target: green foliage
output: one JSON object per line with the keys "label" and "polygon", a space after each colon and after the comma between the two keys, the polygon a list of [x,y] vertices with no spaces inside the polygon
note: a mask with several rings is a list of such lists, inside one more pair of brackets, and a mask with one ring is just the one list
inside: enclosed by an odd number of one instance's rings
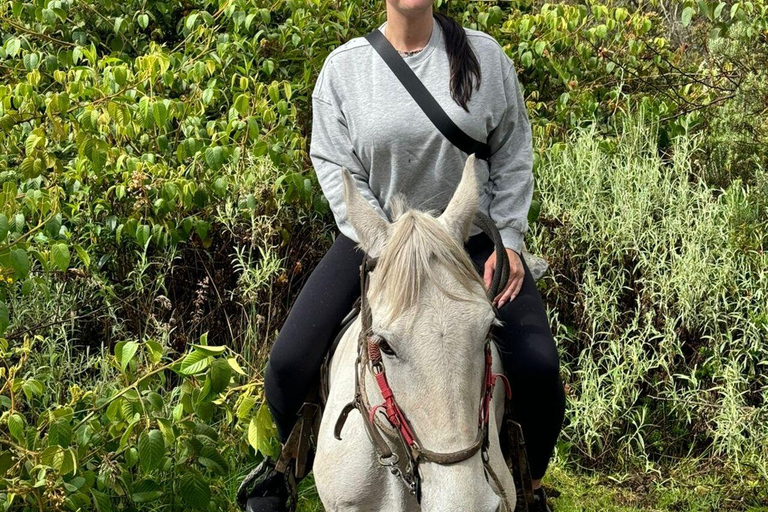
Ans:
{"label": "green foliage", "polygon": [[567,143],[553,147],[540,169],[540,192],[543,199],[542,224],[534,237],[536,247],[547,255],[555,271],[546,293],[553,310],[571,401],[561,450],[594,463],[611,460],[625,467],[676,460],[694,452],[701,456],[722,458],[737,468],[751,468],[764,477],[768,474],[768,439],[765,425],[768,420],[768,382],[763,367],[768,359],[765,299],[768,294],[768,254],[743,245],[743,205],[756,202],[738,181],[725,190],[712,189],[693,169],[691,156],[698,151],[695,139],[685,137],[674,140],[668,160],[657,153],[657,130],[652,120],[641,116],[622,126],[616,139],[602,139],[591,128],[578,133]]}
{"label": "green foliage", "polygon": [[[117,344],[114,356],[108,356],[109,380],[85,379],[87,388],[70,381],[65,402],[51,394],[58,389],[48,369],[34,367],[31,352],[40,349],[40,338],[29,338],[16,347],[0,342],[0,375],[5,377],[0,392],[0,430],[3,434],[0,476],[0,506],[4,510],[60,510],[133,510],[170,506],[175,509],[224,510],[233,508],[228,487],[235,466],[253,461],[253,450],[274,454],[272,422],[264,406],[258,407],[258,389],[238,363],[239,356],[221,346],[195,345],[182,357],[170,360],[167,348],[153,340]],[[261,426],[255,435],[249,426],[255,423]]]}

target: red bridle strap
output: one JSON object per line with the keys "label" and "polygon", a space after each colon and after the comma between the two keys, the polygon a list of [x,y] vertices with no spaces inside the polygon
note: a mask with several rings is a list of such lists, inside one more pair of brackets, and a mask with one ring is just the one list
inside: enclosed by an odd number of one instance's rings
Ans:
{"label": "red bridle strap", "polygon": [[[387,381],[385,370],[381,362],[378,342],[369,338],[368,348],[374,370],[374,376],[384,401],[384,402],[371,408],[369,414],[369,420],[373,425],[376,412],[383,407],[387,417],[392,426],[397,429],[407,445],[413,449],[418,449],[417,439],[404,414],[395,400],[393,392]],[[492,353],[489,341],[485,349],[485,369],[484,384],[479,415],[479,427],[487,427],[490,419],[490,407],[496,382],[500,378],[504,382],[507,398],[511,398],[511,389],[507,378],[501,374],[493,373],[492,366]]]}

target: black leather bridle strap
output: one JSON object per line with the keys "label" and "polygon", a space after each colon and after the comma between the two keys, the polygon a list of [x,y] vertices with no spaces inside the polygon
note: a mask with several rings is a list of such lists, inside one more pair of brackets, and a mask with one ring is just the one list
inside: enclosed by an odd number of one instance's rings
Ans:
{"label": "black leather bridle strap", "polygon": [[437,128],[451,143],[465,153],[470,154],[475,154],[477,158],[487,160],[490,156],[491,151],[488,144],[476,140],[468,135],[455,124],[396,50],[378,28],[365,36],[374,49],[382,58],[418,105]]}

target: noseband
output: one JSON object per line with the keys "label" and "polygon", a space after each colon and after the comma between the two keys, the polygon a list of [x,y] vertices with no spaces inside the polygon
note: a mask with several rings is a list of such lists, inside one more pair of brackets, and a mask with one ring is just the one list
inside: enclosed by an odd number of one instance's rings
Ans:
{"label": "noseband", "polygon": [[[486,471],[494,480],[501,491],[501,484],[491,468],[488,455],[490,410],[495,384],[499,378],[504,382],[508,399],[511,393],[509,383],[504,375],[493,373],[491,343],[489,336],[485,343],[485,373],[483,381],[476,439],[469,447],[452,452],[434,452],[423,447],[406,416],[398,404],[388,382],[381,352],[382,337],[372,331],[372,315],[367,296],[370,272],[375,267],[377,260],[366,256],[360,268],[361,276],[361,300],[360,304],[361,330],[358,340],[358,356],[355,362],[355,398],[344,407],[335,425],[334,436],[341,441],[341,431],[350,412],[356,409],[360,412],[366,429],[377,453],[378,462],[404,483],[417,500],[421,502],[421,478],[418,464],[425,462],[446,465],[454,464],[468,459],[480,451]],[[474,222],[494,241],[497,257],[497,267],[489,293],[491,299],[503,290],[509,271],[507,255],[495,226],[485,215],[479,214]],[[365,371],[370,371],[378,387],[384,401],[380,404],[371,407],[365,388]],[[407,458],[405,471],[400,468],[398,456],[384,439],[382,431],[389,432],[397,437]],[[384,424],[377,412],[384,410],[388,425]]]}

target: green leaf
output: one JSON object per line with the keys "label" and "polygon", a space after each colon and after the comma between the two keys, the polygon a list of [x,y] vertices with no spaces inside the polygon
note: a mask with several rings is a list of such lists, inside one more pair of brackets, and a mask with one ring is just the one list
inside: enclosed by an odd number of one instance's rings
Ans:
{"label": "green leaf", "polygon": [[520,63],[521,61],[521,65],[527,68],[531,66],[533,61],[533,57],[532,52],[528,51],[525,51],[521,56]]}
{"label": "green leaf", "polygon": [[111,500],[108,495],[97,490],[91,489],[91,493],[97,512],[112,512]]}
{"label": "green leaf", "polygon": [[11,37],[6,41],[5,46],[5,50],[8,55],[13,58],[17,56],[20,49],[21,44],[19,39],[15,37]]}
{"label": "green leaf", "polygon": [[75,452],[71,447],[60,452],[62,456],[60,465],[55,465],[56,469],[58,469],[63,476],[70,473],[75,473],[77,469],[77,460]]}
{"label": "green leaf", "polygon": [[185,357],[181,364],[179,372],[183,375],[192,375],[200,372],[207,368],[209,364],[209,355],[199,349],[195,349]]}
{"label": "green leaf", "polygon": [[115,356],[123,372],[125,371],[129,363],[135,355],[139,347],[137,342],[130,341],[128,342],[120,342],[115,345]]}
{"label": "green leaf", "polygon": [[158,468],[165,454],[165,444],[163,434],[157,429],[152,430],[142,432],[140,436],[138,445],[140,466],[143,471],[148,472]]}
{"label": "green leaf", "polygon": [[220,146],[212,147],[206,149],[205,154],[205,160],[209,167],[215,171],[219,170],[223,166],[225,159],[224,148]]}
{"label": "green leaf", "polygon": [[228,362],[224,359],[215,359],[211,366],[211,389],[213,393],[219,393],[225,390],[228,386],[231,378],[232,370]]}
{"label": "green leaf", "polygon": [[24,249],[18,248],[12,250],[10,254],[11,260],[11,265],[15,272],[17,279],[23,279],[28,275],[30,268],[30,262],[28,254]]}
{"label": "green leaf", "polygon": [[232,369],[237,373],[244,376],[247,375],[245,371],[242,368],[234,357],[230,357],[232,358],[227,358],[227,361]]}
{"label": "green leaf", "polygon": [[8,327],[10,323],[10,319],[9,310],[5,302],[0,302],[0,338],[4,334]]}
{"label": "green leaf", "polygon": [[54,264],[62,271],[66,271],[70,264],[71,257],[69,249],[65,243],[57,243],[52,246],[51,253]]}
{"label": "green leaf", "polygon": [[164,102],[160,101],[155,103],[153,107],[153,113],[156,125],[161,128],[165,126],[168,118],[168,110]]}
{"label": "green leaf", "polygon": [[227,180],[223,177],[218,177],[214,180],[213,187],[214,193],[220,197],[225,196],[227,191]]}
{"label": "green leaf", "polygon": [[196,20],[198,16],[198,13],[191,13],[187,18],[185,22],[185,26],[188,31],[191,31],[194,27]]}
{"label": "green leaf", "polygon": [[79,258],[83,264],[86,268],[90,266],[90,257],[87,251],[83,247],[79,245],[75,245],[75,250]]}
{"label": "green leaf", "polygon": [[135,503],[147,503],[158,499],[163,493],[160,485],[154,481],[149,479],[145,479],[135,484],[132,489],[131,498]]}
{"label": "green leaf", "polygon": [[163,352],[163,348],[161,344],[153,340],[148,340],[144,343],[147,348],[147,354],[151,362],[157,364],[162,360]]}
{"label": "green leaf", "polygon": [[193,470],[189,470],[181,476],[179,483],[179,488],[182,500],[186,504],[191,507],[197,509],[204,509],[208,508],[211,496],[209,485],[202,475]]}
{"label": "green leaf", "polygon": [[24,393],[28,400],[32,400],[34,396],[35,397],[42,396],[44,389],[43,384],[37,380],[32,378],[26,380],[22,385],[22,389]]}
{"label": "green leaf", "polygon": [[533,199],[531,202],[528,213],[528,223],[535,223],[538,219],[540,215],[541,205],[538,200]]}
{"label": "green leaf", "polygon": [[138,244],[142,247],[146,246],[150,238],[151,234],[150,226],[146,224],[142,224],[136,228],[136,240]]}
{"label": "green leaf", "polygon": [[688,6],[683,9],[681,21],[683,26],[686,27],[690,25],[694,11],[693,7]]}
{"label": "green leaf", "polygon": [[138,16],[137,21],[139,25],[142,29],[146,29],[148,25],[149,21],[149,18],[147,14],[142,14]]}
{"label": "green leaf", "polygon": [[191,345],[196,349],[206,354],[214,356],[222,354],[227,350],[227,346],[212,346],[196,344]]}
{"label": "green leaf", "polygon": [[9,231],[9,224],[8,219],[6,215],[0,212],[0,242],[4,241]]}
{"label": "green leaf", "polygon": [[217,449],[211,446],[204,446],[198,461],[209,470],[222,476],[227,476],[229,472],[228,464],[223,456],[219,453]]}
{"label": "green leaf", "polygon": [[248,437],[248,441],[252,448],[257,451],[259,450],[260,442],[259,436],[260,434],[258,422],[256,416],[251,418],[249,423],[247,437]]}
{"label": "green leaf", "polygon": [[267,59],[263,62],[262,67],[263,71],[265,72],[267,76],[271,76],[274,71],[275,65],[274,61],[270,59]]}
{"label": "green leaf", "polygon": [[32,71],[32,70],[36,69],[39,63],[39,55],[35,52],[25,54],[22,60],[25,67],[28,71]]}
{"label": "green leaf", "polygon": [[23,442],[24,436],[24,419],[21,415],[17,413],[12,413],[8,418],[7,422],[8,428],[12,438],[16,439],[19,443]]}
{"label": "green leaf", "polygon": [[249,415],[251,410],[256,403],[256,399],[250,396],[244,396],[241,400],[237,408],[236,413],[237,418],[241,421],[245,420]]}
{"label": "green leaf", "polygon": [[48,446],[59,446],[63,448],[68,447],[71,442],[72,434],[72,427],[68,418],[55,418],[50,422],[48,437]]}
{"label": "green leaf", "polygon": [[172,445],[176,438],[176,435],[174,431],[172,422],[170,420],[162,418],[158,418],[157,421],[159,429],[163,435],[166,445]]}

